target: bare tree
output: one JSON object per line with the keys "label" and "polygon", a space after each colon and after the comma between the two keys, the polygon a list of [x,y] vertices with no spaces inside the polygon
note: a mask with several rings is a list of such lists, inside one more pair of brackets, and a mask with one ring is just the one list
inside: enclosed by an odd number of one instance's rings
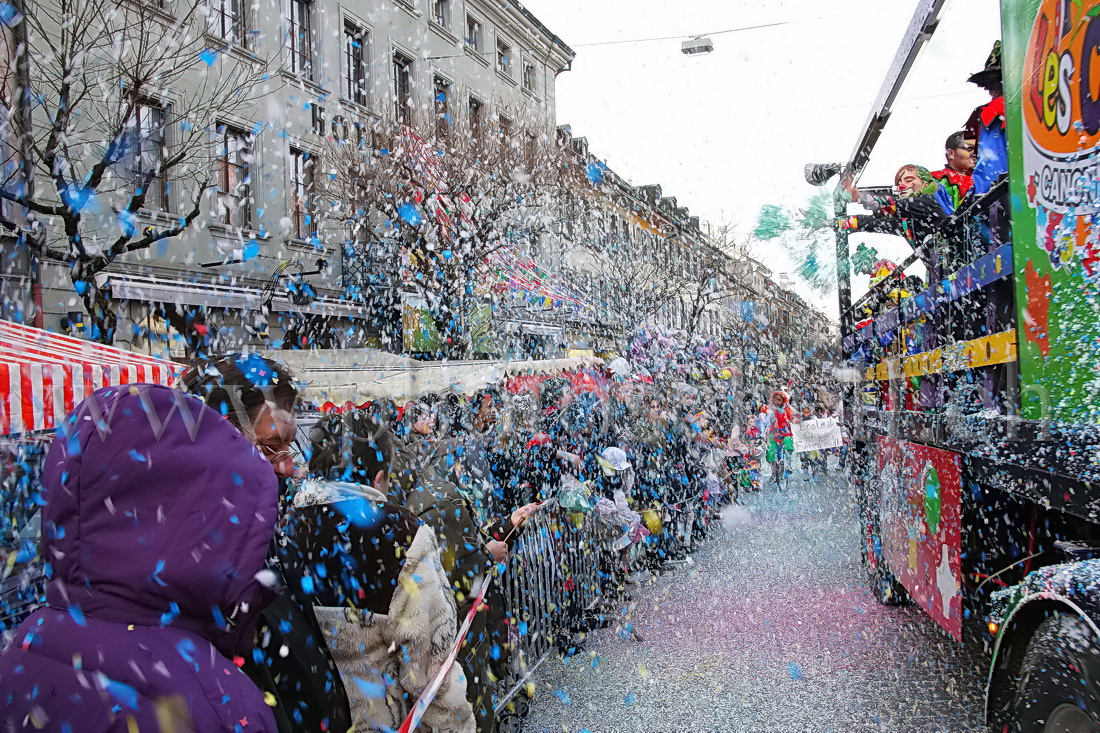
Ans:
{"label": "bare tree", "polygon": [[[267,70],[265,62],[207,47],[206,0],[180,0],[171,16],[154,3],[119,0],[37,0],[26,4],[24,45],[15,52],[26,61],[25,128],[20,131],[27,160],[8,158],[0,197],[14,204],[18,214],[0,217],[0,225],[11,231],[30,231],[30,247],[41,258],[67,265],[72,284],[89,314],[92,338],[109,344],[113,339],[117,319],[96,277],[122,256],[184,233],[208,205],[206,193],[221,170],[214,165],[214,131],[218,121],[252,104]],[[150,217],[149,211],[163,212],[164,216]]]}
{"label": "bare tree", "polygon": [[747,292],[743,283],[749,274],[750,266],[746,259],[732,257],[724,251],[703,247],[698,247],[684,266],[676,270],[670,280],[674,283],[673,288],[686,303],[685,324],[684,329],[690,337],[699,330],[703,316],[712,306],[739,298],[745,298]]}
{"label": "bare tree", "polygon": [[464,134],[450,125],[431,124],[432,135],[420,135],[412,118],[401,125],[379,124],[361,139],[330,142],[325,153],[319,193],[327,220],[337,222],[354,242],[367,249],[379,250],[378,240],[392,241],[398,246],[383,252],[377,266],[400,274],[401,285],[426,299],[447,358],[462,358],[468,350],[465,320],[471,296],[487,284],[493,273],[493,260],[515,248],[526,251],[548,229],[549,213],[559,209],[564,189],[561,176],[562,156],[545,133],[530,132],[538,127],[510,129],[503,118],[492,130],[485,122]]}
{"label": "bare tree", "polygon": [[587,197],[574,204],[574,212],[570,222],[573,256],[577,269],[586,275],[609,319],[616,324],[622,338],[627,340],[635,329],[655,316],[676,295],[676,281],[668,275],[671,259],[671,244],[660,236],[634,237],[622,233],[620,228],[610,226],[611,216],[595,199]]}

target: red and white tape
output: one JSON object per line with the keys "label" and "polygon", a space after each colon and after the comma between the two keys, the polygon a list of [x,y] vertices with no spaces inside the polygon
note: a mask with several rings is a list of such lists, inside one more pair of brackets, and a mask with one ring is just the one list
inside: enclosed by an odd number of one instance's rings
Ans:
{"label": "red and white tape", "polygon": [[451,653],[444,661],[432,681],[423,691],[397,733],[412,733],[419,724],[424,714],[434,699],[438,691],[453,665],[463,641],[478,610],[482,606],[485,595],[492,579],[490,575],[485,575],[483,580],[480,591],[457,634]]}

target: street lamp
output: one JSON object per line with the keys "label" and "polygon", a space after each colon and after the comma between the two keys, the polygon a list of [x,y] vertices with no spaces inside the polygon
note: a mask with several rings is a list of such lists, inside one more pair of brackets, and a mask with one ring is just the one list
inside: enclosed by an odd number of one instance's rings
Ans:
{"label": "street lamp", "polygon": [[682,42],[682,52],[686,55],[693,55],[709,53],[714,50],[713,41],[707,37],[696,37]]}

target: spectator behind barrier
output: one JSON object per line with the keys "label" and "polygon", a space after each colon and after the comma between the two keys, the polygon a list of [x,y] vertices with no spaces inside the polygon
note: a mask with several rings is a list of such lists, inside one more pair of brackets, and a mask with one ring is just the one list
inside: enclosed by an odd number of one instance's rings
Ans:
{"label": "spectator behind barrier", "polygon": [[[445,660],[452,647],[457,630],[457,609],[441,561],[435,533],[406,509],[386,502],[395,447],[390,431],[374,417],[360,410],[326,417],[311,430],[309,477],[298,494],[287,523],[286,540],[302,564],[299,574],[312,589],[316,613],[337,666],[349,692],[353,720],[357,730],[397,729]],[[466,699],[466,679],[459,665],[453,666],[424,716],[422,724],[435,731],[474,731],[473,707]]]}
{"label": "spectator behind barrier", "polygon": [[282,479],[293,477],[294,469],[290,449],[295,433],[294,410],[298,395],[293,375],[285,367],[257,354],[233,354],[210,360],[205,360],[192,365],[180,377],[179,384],[185,391],[198,396],[237,427],[269,459],[277,476]]}
{"label": "spectator behind barrier", "polygon": [[[458,605],[459,617],[463,619],[474,601],[483,581],[492,571],[494,566],[508,560],[508,543],[514,542],[531,513],[518,511],[489,527],[482,527],[475,519],[476,509],[459,484],[462,480],[462,459],[465,448],[464,406],[455,395],[441,402],[443,411],[450,415],[446,426],[439,429],[447,438],[411,440],[398,454],[394,463],[394,478],[388,489],[388,500],[405,508],[434,529],[440,541],[442,563]],[[467,695],[473,705],[479,731],[492,730],[495,720],[492,679],[487,673],[492,628],[485,612],[475,616],[458,659],[468,674]],[[484,600],[490,608],[502,609],[504,601],[495,583]]]}
{"label": "spectator behind barrier", "polygon": [[429,438],[435,436],[439,422],[438,417],[432,407],[422,401],[409,401],[405,406],[402,416],[403,434],[408,441]]}

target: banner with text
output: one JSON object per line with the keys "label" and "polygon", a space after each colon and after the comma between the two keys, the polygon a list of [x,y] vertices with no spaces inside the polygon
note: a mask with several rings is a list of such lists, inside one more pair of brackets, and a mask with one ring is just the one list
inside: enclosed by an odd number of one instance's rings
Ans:
{"label": "banner with text", "polygon": [[797,453],[841,447],[843,443],[840,426],[836,419],[830,417],[810,419],[792,425],[793,433],[794,450]]}

